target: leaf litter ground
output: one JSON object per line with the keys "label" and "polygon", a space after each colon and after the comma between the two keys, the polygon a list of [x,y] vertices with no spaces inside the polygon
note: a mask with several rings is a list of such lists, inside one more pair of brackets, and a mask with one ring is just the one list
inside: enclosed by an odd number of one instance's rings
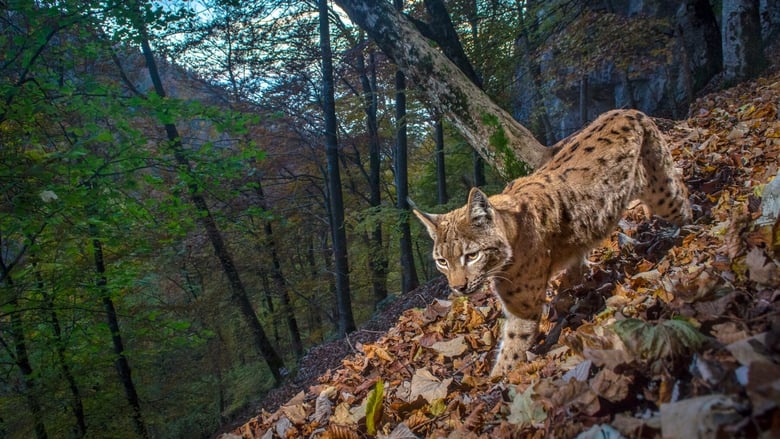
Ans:
{"label": "leaf litter ground", "polygon": [[498,339],[501,312],[499,302],[487,291],[467,297],[447,297],[441,280],[412,293],[419,303],[415,308],[390,313],[392,326],[377,337],[351,337],[322,375],[314,362],[298,394],[225,434],[223,438],[411,438],[418,437],[481,438],[545,437],[614,438],[780,437],[780,321],[778,311],[780,276],[780,180],[777,176],[780,151],[780,73],[698,99],[687,121],[658,121],[670,140],[677,165],[682,169],[696,210],[695,223],[679,230],[655,220],[647,220],[641,205],[628,211],[616,232],[593,252],[591,273],[577,286],[551,296],[540,336],[526,363],[499,382],[488,378]]}

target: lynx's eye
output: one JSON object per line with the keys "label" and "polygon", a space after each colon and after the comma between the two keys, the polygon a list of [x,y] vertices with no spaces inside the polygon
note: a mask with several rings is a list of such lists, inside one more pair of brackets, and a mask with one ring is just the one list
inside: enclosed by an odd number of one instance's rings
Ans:
{"label": "lynx's eye", "polygon": [[481,259],[482,255],[482,252],[473,252],[475,253],[470,253],[465,255],[464,257],[465,261],[466,264],[470,264],[475,262]]}
{"label": "lynx's eye", "polygon": [[442,258],[439,258],[435,260],[436,264],[441,268],[445,269],[448,267],[448,263],[446,259]]}

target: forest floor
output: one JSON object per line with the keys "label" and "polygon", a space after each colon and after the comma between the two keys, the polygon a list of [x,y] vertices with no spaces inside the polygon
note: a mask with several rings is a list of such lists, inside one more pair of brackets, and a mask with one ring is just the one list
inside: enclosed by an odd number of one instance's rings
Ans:
{"label": "forest floor", "polygon": [[699,98],[684,121],[658,121],[671,144],[677,166],[682,169],[696,209],[694,224],[678,229],[644,217],[640,208],[628,211],[616,232],[591,254],[592,270],[582,284],[551,297],[541,336],[527,363],[501,380],[488,378],[498,339],[501,310],[494,296],[485,292],[466,297],[449,296],[444,281],[433,282],[393,301],[378,317],[346,340],[339,340],[314,348],[303,361],[296,381],[269,394],[256,416],[221,438],[406,438],[421,437],[488,438],[519,437],[640,438],[780,437],[780,242],[778,157],[780,153],[780,72]]}

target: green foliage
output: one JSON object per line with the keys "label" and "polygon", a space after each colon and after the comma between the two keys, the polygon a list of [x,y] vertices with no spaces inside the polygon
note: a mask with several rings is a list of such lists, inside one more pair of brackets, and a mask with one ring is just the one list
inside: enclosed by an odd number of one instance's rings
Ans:
{"label": "green foliage", "polygon": [[655,323],[651,323],[636,319],[626,319],[615,322],[611,328],[620,338],[631,353],[637,357],[655,373],[673,366],[681,361],[686,364],[691,355],[699,350],[705,342],[705,336],[701,333],[687,321],[675,319]]}
{"label": "green foliage", "polygon": [[377,427],[381,421],[383,413],[384,385],[383,381],[379,379],[374,388],[369,393],[367,398],[366,413],[366,427],[368,435],[375,435],[377,432]]}

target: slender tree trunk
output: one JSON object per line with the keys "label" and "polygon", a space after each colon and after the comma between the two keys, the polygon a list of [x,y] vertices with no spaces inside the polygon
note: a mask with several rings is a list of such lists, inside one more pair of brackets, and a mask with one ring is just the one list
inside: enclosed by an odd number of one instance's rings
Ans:
{"label": "slender tree trunk", "polygon": [[388,2],[369,0],[334,0],[349,16],[351,20],[365,30],[384,52],[394,60],[401,70],[411,77],[427,97],[426,101],[435,109],[446,116],[466,139],[497,172],[506,178],[521,174],[526,171],[525,165],[533,169],[546,162],[552,155],[553,151],[541,145],[526,128],[513,119],[511,115],[496,104],[472,81],[436,47],[432,47],[429,40],[424,37],[412,23]]}
{"label": "slender tree trunk", "polygon": [[588,123],[589,119],[588,111],[589,103],[589,87],[588,78],[587,74],[583,74],[580,79],[579,96],[579,107],[580,125],[584,127]]}
{"label": "slender tree trunk", "polygon": [[336,295],[339,314],[338,321],[338,336],[343,337],[356,329],[352,311],[349,278],[347,243],[344,219],[344,209],[339,166],[337,131],[337,124],[335,112],[334,84],[327,0],[319,0],[319,19],[323,80],[322,88],[324,117],[325,121],[325,141],[327,161],[327,175],[331,215],[331,223],[336,282]]}
{"label": "slender tree trunk", "polygon": [[132,379],[132,372],[124,348],[116,310],[108,289],[105,266],[101,241],[97,238],[96,228],[91,226],[93,254],[96,276],[96,286],[101,296],[106,315],[108,325],[111,335],[115,358],[115,365],[128,402],[131,408],[134,428],[137,434],[145,439],[149,437],[142,414],[139,397]]}
{"label": "slender tree trunk", "polygon": [[[277,384],[281,383],[283,376],[284,362],[269,341],[253,308],[247,292],[234,263],[233,257],[225,242],[219,229],[197,184],[193,182],[189,185],[190,197],[198,212],[198,219],[203,226],[226,276],[231,290],[232,299],[239,309],[248,325],[257,348],[264,358]],[[144,24],[140,20],[137,24],[140,33],[142,50],[150,77],[157,95],[164,98],[166,94],[160,77]],[[191,166],[184,152],[184,148],[181,142],[181,138],[175,125],[169,123],[164,126],[175,159],[182,168],[190,170]]]}
{"label": "slender tree trunk", "polygon": [[[267,271],[261,268],[259,271],[259,275],[261,280],[261,284],[263,288],[266,308],[268,313],[265,315],[270,318],[270,321],[272,326],[274,345],[278,346],[280,342],[279,330],[275,316],[275,307],[273,301],[273,293]],[[262,249],[258,248],[258,252],[262,252]]]}
{"label": "slender tree trunk", "polygon": [[[395,163],[395,178],[397,197],[397,208],[404,212],[400,222],[400,262],[402,270],[402,293],[406,293],[417,287],[419,283],[415,266],[412,245],[411,232],[407,213],[410,209],[407,200],[408,196],[407,133],[406,96],[406,80],[403,71],[399,70],[395,74],[396,100],[396,140]],[[394,0],[395,7],[400,11],[403,7],[403,0]]]}
{"label": "slender tree trunk", "polygon": [[[271,275],[276,290],[282,302],[282,306],[291,340],[291,346],[294,354],[299,360],[303,355],[303,346],[300,332],[292,304],[287,283],[282,272],[281,263],[278,253],[276,240],[273,231],[272,224],[267,219],[264,223],[264,231],[267,248],[270,253],[272,262]],[[258,191],[262,199],[264,199],[262,187],[258,181]],[[266,209],[265,201],[261,201],[261,208]]]}
{"label": "slender tree trunk", "polygon": [[437,200],[438,204],[446,204],[448,201],[448,197],[446,183],[446,175],[445,162],[444,147],[443,118],[439,116],[436,118],[435,127],[435,133],[437,182]]}
{"label": "slender tree trunk", "polygon": [[314,345],[322,342],[326,333],[324,326],[325,319],[331,320],[329,310],[322,306],[325,302],[322,298],[321,282],[318,282],[319,269],[316,262],[314,243],[316,233],[310,230],[305,236],[306,243],[303,251],[301,255],[300,267],[302,272],[307,271],[309,279],[316,282],[317,286],[314,290],[310,291],[307,302],[307,320],[309,331],[309,339]]}
{"label": "slender tree trunk", "polygon": [[[369,137],[369,175],[370,197],[369,202],[371,207],[378,209],[381,205],[381,156],[377,117],[377,103],[375,57],[374,51],[370,50],[368,55],[369,59],[370,73],[365,64],[362,53],[358,56],[357,63],[363,94],[366,117],[366,127]],[[370,266],[375,305],[387,298],[387,281],[388,259],[384,248],[381,223],[377,222],[369,238]]]}
{"label": "slender tree trunk", "polygon": [[[280,297],[291,340],[291,347],[296,358],[299,359],[303,357],[303,345],[300,332],[286,279],[283,274],[281,261],[278,252],[278,247],[271,222],[265,219],[264,224],[264,231],[266,244],[272,260],[271,278],[272,278],[277,292]],[[258,178],[256,190],[260,201],[260,207],[265,210],[268,210],[262,185],[262,181]]]}
{"label": "slender tree trunk", "polygon": [[472,161],[473,167],[473,175],[474,181],[473,185],[479,187],[483,187],[486,183],[485,170],[485,166],[484,161],[477,151],[473,151]]}
{"label": "slender tree trunk", "polygon": [[[10,335],[12,347],[9,351],[13,357],[15,363],[21,372],[22,376],[23,391],[32,420],[36,439],[46,439],[48,436],[46,428],[42,418],[43,411],[36,393],[36,384],[34,378],[34,371],[30,362],[28,353],[19,304],[15,292],[12,292],[12,297],[8,304],[13,311],[10,314],[11,323],[10,326]],[[5,265],[3,265],[3,280],[10,289],[14,289],[14,284],[10,275],[7,271]]]}
{"label": "slender tree trunk", "polygon": [[75,378],[66,359],[66,343],[63,338],[61,326],[58,315],[54,307],[54,301],[52,295],[45,292],[41,287],[39,291],[43,296],[47,310],[49,313],[51,326],[53,331],[58,362],[62,371],[63,376],[68,384],[68,387],[71,394],[73,414],[75,418],[74,437],[84,437],[86,433],[87,429],[82,398]]}

